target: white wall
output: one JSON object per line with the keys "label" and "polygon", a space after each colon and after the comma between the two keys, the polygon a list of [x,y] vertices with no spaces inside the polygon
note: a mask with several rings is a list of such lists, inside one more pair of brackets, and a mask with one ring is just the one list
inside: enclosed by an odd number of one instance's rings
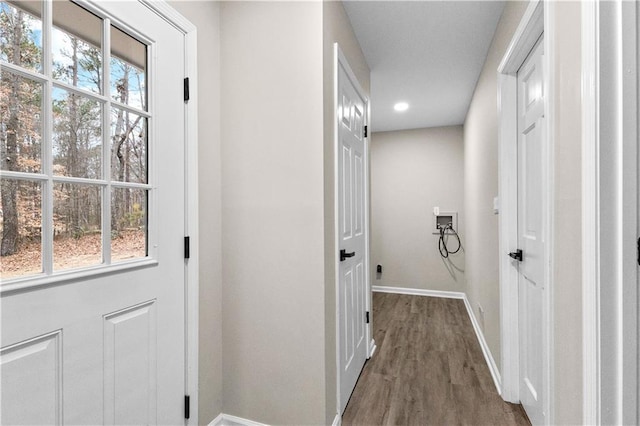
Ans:
{"label": "white wall", "polygon": [[[464,143],[462,126],[445,127],[373,133],[371,140],[371,253],[372,285],[459,292],[464,291],[464,251],[451,255],[447,261],[442,258],[438,250],[439,235],[433,235],[433,207],[438,206],[442,212],[458,212],[458,231],[464,247]],[[449,238],[449,248],[454,249],[458,246],[454,238]],[[376,264],[382,264],[383,274],[375,274]]]}
{"label": "white wall", "polygon": [[322,4],[318,2],[226,2],[221,5],[222,165],[223,363],[224,413],[270,424],[321,424],[325,422],[325,326],[323,124],[323,63]]}
{"label": "white wall", "polygon": [[478,304],[484,308],[484,335],[494,359],[500,369],[500,319],[498,253],[498,216],[493,214],[493,198],[498,195],[498,125],[497,92],[497,67],[529,2],[507,2],[500,20],[474,93],[464,125],[465,167],[465,191],[466,293],[477,318],[479,316]]}
{"label": "white wall", "polygon": [[221,295],[222,291],[221,260],[221,212],[220,115],[220,23],[219,19],[220,7],[219,2],[186,1],[170,1],[171,5],[197,27],[198,47],[198,94],[199,126],[198,130],[199,174],[199,249],[200,303],[199,316],[199,420],[201,424],[209,424],[222,410],[222,330]]}

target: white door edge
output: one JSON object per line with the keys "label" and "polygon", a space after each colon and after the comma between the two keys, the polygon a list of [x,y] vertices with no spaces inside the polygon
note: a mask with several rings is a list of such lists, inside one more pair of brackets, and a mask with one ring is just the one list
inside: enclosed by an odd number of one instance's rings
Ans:
{"label": "white door edge", "polygon": [[598,88],[597,67],[599,44],[597,30],[597,3],[583,3],[582,10],[582,91],[583,95],[582,126],[582,248],[583,265],[582,269],[583,283],[582,301],[583,319],[583,416],[583,424],[600,424],[601,400],[599,395],[600,381],[600,356],[598,323],[600,314],[598,296],[600,289],[599,270],[598,217],[599,205],[597,169],[598,159],[598,124],[597,119],[598,99],[597,92]]}
{"label": "white door edge", "polygon": [[583,79],[590,83],[582,92],[585,103],[583,110],[583,148],[589,162],[583,165],[583,186],[590,197],[589,204],[583,206],[583,239],[590,239],[588,246],[583,247],[583,263],[591,266],[589,271],[583,271],[585,287],[583,291],[584,365],[584,391],[583,424],[637,424],[639,419],[638,334],[638,268],[637,264],[638,210],[638,75],[640,10],[635,2],[613,1],[583,4],[582,26],[583,30]]}
{"label": "white door edge", "polygon": [[198,124],[197,57],[197,29],[192,23],[172,7],[165,0],[138,0],[143,4],[165,19],[185,35],[185,64],[184,77],[189,77],[190,93],[190,99],[185,104],[185,159],[187,163],[185,180],[186,184],[185,193],[185,236],[190,236],[190,259],[185,262],[185,357],[186,363],[185,370],[185,395],[190,395],[190,418],[184,423],[198,425],[198,381],[199,373],[198,358],[199,344],[198,340],[199,332],[199,263],[198,188]]}
{"label": "white door edge", "polygon": [[[506,254],[517,247],[517,153],[515,139],[517,132],[517,94],[516,73],[541,35],[545,32],[543,65],[546,70],[554,70],[554,53],[553,36],[554,7],[546,7],[542,0],[531,0],[514,34],[498,69],[499,129],[499,197],[501,205],[499,220],[499,254],[501,347],[502,398],[510,402],[519,402],[519,382],[518,273],[512,266]],[[545,295],[543,302],[543,386],[545,419],[548,424],[554,424],[553,395],[553,322],[552,307],[553,293],[552,276],[553,242],[552,238],[553,190],[553,141],[554,125],[552,108],[553,104],[554,76],[549,71],[544,74],[546,131],[543,149],[543,162],[546,166],[542,172],[543,204],[544,219],[543,230],[545,245],[543,258]]]}
{"label": "white door edge", "polygon": [[[337,416],[341,417],[345,407],[341,407],[341,400],[340,343],[339,292],[340,272],[338,255],[339,251],[339,196],[338,185],[339,179],[338,168],[334,166],[334,238],[335,288],[336,307],[335,315],[336,327],[335,331],[336,351],[336,398]],[[343,68],[360,96],[366,101],[364,124],[368,126],[370,114],[370,102],[337,42],[334,42],[334,58],[333,75],[334,79],[333,96],[333,111],[335,115],[333,122],[333,137],[334,165],[338,164],[339,126],[337,112],[339,107],[338,86],[339,67]],[[364,226],[365,238],[365,284],[367,296],[365,302],[366,310],[370,312],[370,320],[372,317],[370,271],[370,254],[369,239],[370,235],[369,218],[370,193],[369,188],[369,134],[365,139],[364,147],[365,181],[365,222]],[[376,348],[373,339],[371,329],[372,320],[365,328],[365,337],[367,352],[367,358],[371,357]]]}

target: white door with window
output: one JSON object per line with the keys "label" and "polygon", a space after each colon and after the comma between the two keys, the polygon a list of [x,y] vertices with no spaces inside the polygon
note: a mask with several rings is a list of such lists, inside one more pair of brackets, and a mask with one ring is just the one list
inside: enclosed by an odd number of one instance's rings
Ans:
{"label": "white door with window", "polygon": [[544,243],[543,236],[544,221],[542,184],[544,127],[543,46],[541,37],[518,72],[518,251],[510,254],[519,268],[519,331],[520,365],[520,400],[533,424],[543,424],[545,417],[543,410],[543,361],[544,357],[543,324],[544,273],[543,256]]}
{"label": "white door with window", "polygon": [[184,423],[185,357],[185,268],[183,239],[185,226],[185,131],[183,85],[185,53],[184,34],[140,2],[75,2],[61,1],[0,1],[1,71],[2,216],[0,365],[1,389],[0,424],[180,424]]}
{"label": "white door with window", "polygon": [[344,410],[367,358],[366,321],[367,277],[365,191],[366,174],[365,137],[364,133],[366,102],[352,73],[345,71],[345,65],[339,60],[338,65],[338,144],[337,149],[338,191],[338,211],[339,279],[338,285],[340,384],[340,411]]}

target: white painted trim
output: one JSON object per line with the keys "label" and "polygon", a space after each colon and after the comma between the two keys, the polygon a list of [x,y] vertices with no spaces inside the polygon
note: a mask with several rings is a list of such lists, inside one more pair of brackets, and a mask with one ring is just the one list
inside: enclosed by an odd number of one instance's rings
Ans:
{"label": "white painted trim", "polygon": [[337,414],[334,419],[332,423],[332,426],[341,426],[341,416],[338,414]]}
{"label": "white painted trim", "polygon": [[211,422],[210,422],[208,426],[269,426],[266,424],[247,419],[227,414],[221,413]]}
{"label": "white painted trim", "polygon": [[424,296],[446,298],[461,299],[465,299],[465,294],[462,292],[442,291],[436,290],[421,289],[402,287],[378,286],[372,286],[372,292],[388,293],[410,295]]}
{"label": "white painted trim", "polygon": [[[336,398],[337,416],[341,417],[342,412],[341,401],[340,340],[340,309],[339,305],[340,295],[339,291],[340,271],[338,254],[340,249],[339,246],[339,191],[338,184],[339,180],[338,157],[339,124],[337,119],[334,115],[333,124],[333,138],[334,180],[334,249],[335,261],[334,265],[335,269],[335,330],[336,362]],[[339,53],[339,48],[338,43],[334,43],[333,68],[333,108],[334,114],[338,111],[339,105],[339,94],[338,81],[339,65],[338,61]]]}
{"label": "white painted trim", "polygon": [[501,209],[499,221],[500,307],[502,370],[502,397],[507,401],[519,403],[518,272],[506,254],[517,248],[517,145],[514,139],[517,135],[517,72],[540,36],[544,33],[544,55],[543,59],[545,98],[546,135],[543,145],[543,164],[542,177],[544,222],[543,229],[544,298],[543,303],[543,383],[545,423],[553,424],[553,314],[552,310],[553,292],[552,276],[553,266],[553,181],[553,145],[554,126],[553,95],[555,88],[554,75],[555,63],[553,24],[555,18],[554,5],[540,0],[531,0],[498,68],[499,150],[499,197],[501,201]]}
{"label": "white painted trim", "polygon": [[555,380],[554,367],[554,316],[553,312],[554,288],[553,272],[554,268],[554,243],[555,192],[554,177],[555,153],[555,102],[556,80],[555,65],[556,51],[555,46],[557,38],[555,31],[556,26],[555,19],[556,5],[547,3],[548,7],[544,7],[544,55],[543,59],[545,95],[545,113],[546,137],[543,143],[543,164],[542,179],[544,211],[543,227],[543,237],[545,242],[543,258],[545,267],[544,275],[546,292],[543,302],[543,337],[545,345],[543,352],[543,390],[544,394],[543,407],[545,413],[546,424],[551,425],[555,424],[554,387]]}
{"label": "white painted trim", "polygon": [[369,346],[369,358],[371,358],[374,354],[377,348],[376,344],[374,339],[371,339]]}
{"label": "white painted trim", "polygon": [[498,67],[498,73],[503,74],[513,74],[519,69],[540,36],[543,32],[544,28],[543,2],[539,0],[530,0],[529,5],[522,18]]}
{"label": "white painted trim", "polygon": [[[349,64],[337,41],[334,45],[334,68],[333,73],[334,79],[333,110],[335,114],[334,119],[334,218],[334,235],[335,241],[334,248],[335,258],[336,336],[336,378],[338,415],[341,415],[345,407],[341,407],[341,394],[340,389],[341,385],[340,356],[340,305],[339,301],[340,261],[338,256],[339,250],[339,191],[338,187],[339,175],[337,168],[338,160],[339,127],[337,111],[339,107],[338,84],[338,69],[342,66],[354,87],[365,103],[365,112],[364,123],[369,124],[370,101]],[[369,243],[370,239],[369,216],[369,206],[370,198],[368,178],[369,165],[369,136],[364,140],[365,186],[365,254],[364,258],[365,264],[365,283],[367,295],[366,302],[366,307],[372,317],[371,301],[370,264],[370,252]],[[366,340],[372,339],[371,321],[366,327]],[[367,344],[367,358],[371,357],[370,348]]]}
{"label": "white painted trim", "polygon": [[600,395],[600,342],[599,329],[600,317],[599,300],[600,286],[599,267],[600,263],[599,242],[599,173],[598,169],[599,159],[599,139],[598,64],[599,60],[598,19],[597,2],[585,2],[582,7],[582,157],[582,266],[583,288],[582,292],[583,352],[583,424],[590,425],[601,424],[600,411],[601,402]]}
{"label": "white painted trim", "polygon": [[502,395],[502,386],[501,375],[486,341],[484,335],[468,299],[464,294],[463,300],[477,338],[493,380],[498,394]]}

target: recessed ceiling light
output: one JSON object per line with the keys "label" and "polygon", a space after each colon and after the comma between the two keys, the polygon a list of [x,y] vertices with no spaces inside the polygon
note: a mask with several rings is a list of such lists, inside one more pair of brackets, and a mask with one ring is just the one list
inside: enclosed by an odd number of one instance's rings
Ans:
{"label": "recessed ceiling light", "polygon": [[399,112],[406,111],[409,107],[408,103],[404,102],[399,102],[394,105],[394,110]]}

